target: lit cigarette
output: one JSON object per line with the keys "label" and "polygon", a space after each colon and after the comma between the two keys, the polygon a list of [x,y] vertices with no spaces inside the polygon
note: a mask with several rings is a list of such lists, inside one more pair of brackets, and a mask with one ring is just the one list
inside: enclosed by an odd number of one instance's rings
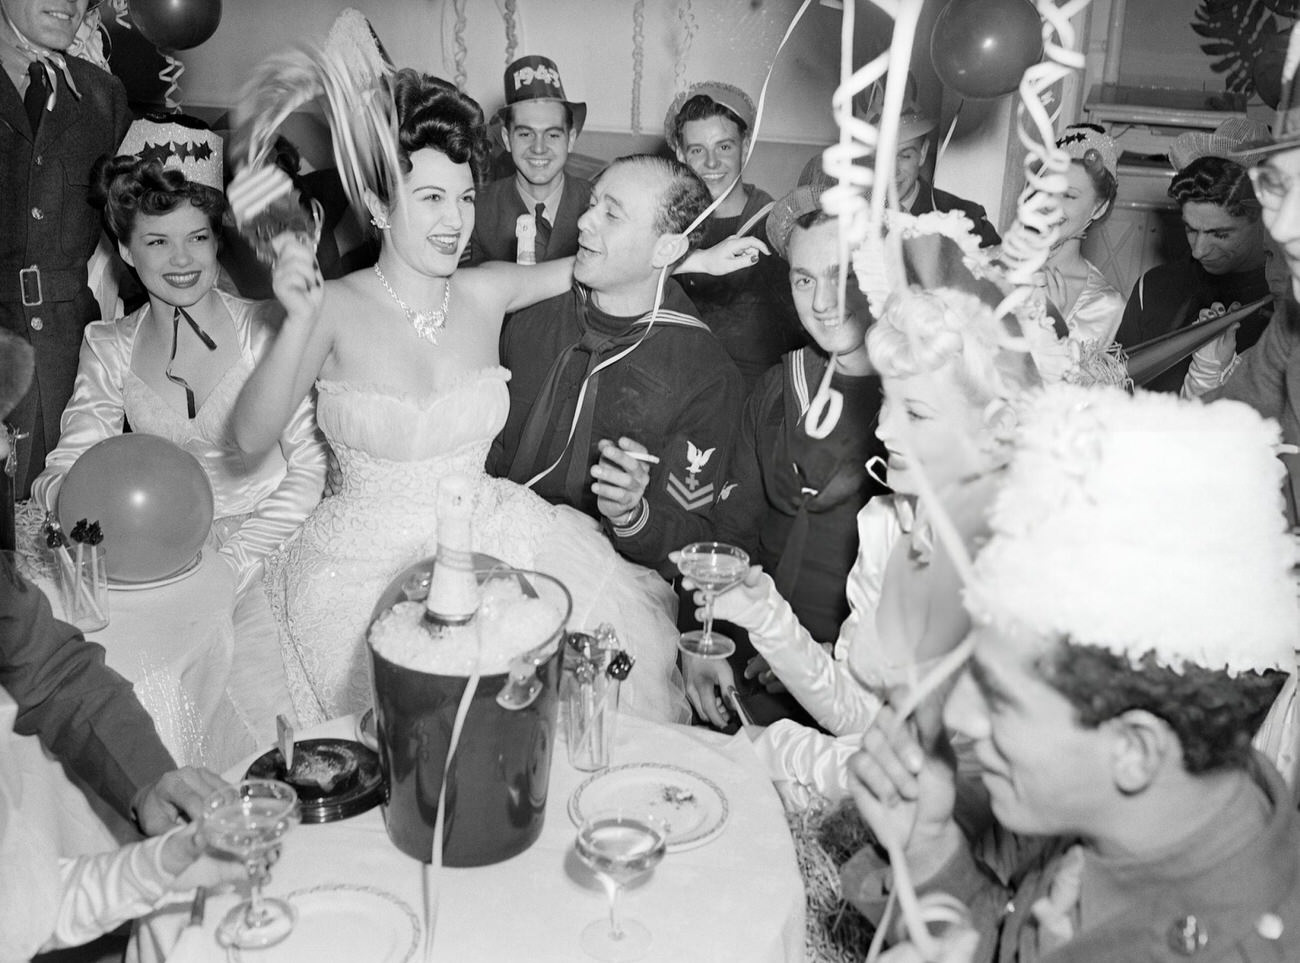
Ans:
{"label": "lit cigarette", "polygon": [[654,454],[630,450],[623,449],[623,453],[640,462],[651,464],[660,464],[660,458]]}

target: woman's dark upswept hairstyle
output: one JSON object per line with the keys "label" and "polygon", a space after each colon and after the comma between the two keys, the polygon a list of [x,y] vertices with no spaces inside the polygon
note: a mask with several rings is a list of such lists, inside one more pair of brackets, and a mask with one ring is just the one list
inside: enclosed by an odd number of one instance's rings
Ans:
{"label": "woman's dark upswept hairstyle", "polygon": [[1221,207],[1230,215],[1256,221],[1261,217],[1261,208],[1245,168],[1230,160],[1215,156],[1203,156],[1193,161],[1175,174],[1167,193],[1180,207],[1187,203],[1210,203]]}
{"label": "woman's dark upswept hairstyle", "polygon": [[[407,68],[395,72],[390,82],[393,103],[397,113],[399,158],[403,174],[411,171],[410,155],[428,147],[442,153],[455,163],[469,164],[475,185],[480,187],[486,179],[488,168],[488,147],[484,114],[479,104],[445,80]],[[392,201],[390,197],[381,197],[386,204]]]}
{"label": "woman's dark upswept hairstyle", "polygon": [[1038,672],[1075,707],[1080,725],[1093,728],[1132,709],[1141,709],[1163,719],[1174,731],[1181,744],[1184,768],[1193,775],[1223,768],[1245,768],[1252,754],[1252,740],[1287,678],[1281,671],[1245,672],[1233,676],[1186,662],[1179,671],[1160,665],[1150,653],[1133,666],[1128,659],[1104,648],[1064,641],[1037,662]]}

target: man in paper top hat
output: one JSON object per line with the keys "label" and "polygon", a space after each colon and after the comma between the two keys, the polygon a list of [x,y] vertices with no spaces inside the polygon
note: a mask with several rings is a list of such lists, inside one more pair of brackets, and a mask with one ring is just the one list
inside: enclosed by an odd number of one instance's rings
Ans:
{"label": "man in paper top hat", "polygon": [[475,206],[476,219],[469,246],[468,263],[498,260],[534,263],[570,256],[577,253],[577,219],[586,209],[591,192],[591,182],[565,173],[565,167],[586,119],[586,104],[567,100],[556,63],[545,56],[531,55],[516,59],[504,72],[505,104],[497,113],[502,142],[514,165],[514,173],[486,185],[477,195]]}
{"label": "man in paper top hat", "polygon": [[[981,205],[937,188],[922,174],[937,125],[934,119],[924,113],[915,98],[915,80],[909,74],[908,91],[901,110],[895,173],[895,182],[901,210],[916,215],[937,211],[943,212],[960,210],[971,220],[982,248],[1001,244],[1000,236]],[[884,99],[883,85],[876,84],[854,97],[854,115],[878,128],[881,124]]]}
{"label": "man in paper top hat", "polygon": [[[1240,403],[1203,405],[1166,394],[1056,384],[1044,390],[1022,416],[1005,479],[989,515],[990,538],[977,556],[964,599],[972,618],[971,655],[942,708],[946,731],[964,742],[962,777],[944,752],[926,752],[886,706],[848,765],[861,812],[876,832],[898,837],[921,898],[941,892],[963,904],[948,939],[978,944],[977,953],[942,959],[1131,963],[1168,960],[1273,961],[1300,959],[1300,821],[1294,793],[1274,764],[1282,761],[1295,776],[1296,719],[1280,725],[1293,701],[1298,603],[1291,567],[1294,554],[1278,498],[1277,426]],[[845,896],[876,919],[895,878],[872,847],[854,856],[843,870]],[[953,820],[954,792],[960,779],[977,779],[987,794],[997,832],[972,838]]]}
{"label": "man in paper top hat", "polygon": [[0,479],[0,498],[24,498],[58,440],[60,418],[73,390],[84,327],[100,317],[100,309],[87,283],[87,264],[102,234],[99,212],[89,203],[87,187],[95,159],[114,151],[131,121],[125,89],[116,77],[84,60],[66,54],[86,14],[87,0],[51,4],[41,0],[3,0],[0,4],[0,85],[10,85],[10,93],[0,97],[0,124],[8,130],[0,148],[0,225],[4,226],[0,248],[0,327],[26,339],[35,350],[35,378],[9,418],[19,434],[13,496]]}
{"label": "man in paper top hat", "polygon": [[1273,318],[1257,343],[1214,374],[1202,375],[1206,380],[1223,381],[1221,388],[1206,395],[1205,399],[1226,398],[1243,401],[1280,423],[1284,442],[1290,449],[1281,455],[1289,473],[1284,489],[1291,526],[1300,524],[1300,323],[1300,237],[1300,81],[1296,76],[1300,58],[1300,31],[1292,30],[1283,70],[1282,92],[1270,140],[1245,146],[1232,157],[1247,168],[1262,212],[1263,225],[1283,253],[1291,278],[1291,289],[1277,299]]}

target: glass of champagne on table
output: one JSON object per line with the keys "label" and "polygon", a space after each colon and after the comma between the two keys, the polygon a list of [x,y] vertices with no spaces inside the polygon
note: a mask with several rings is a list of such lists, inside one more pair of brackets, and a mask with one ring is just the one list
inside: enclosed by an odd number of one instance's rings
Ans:
{"label": "glass of champagne on table", "polygon": [[705,615],[703,629],[683,633],[679,641],[679,649],[698,658],[715,659],[728,658],[735,650],[735,644],[728,636],[712,633],[713,603],[716,596],[742,581],[749,569],[749,558],[746,552],[734,546],[717,542],[695,542],[687,545],[680,550],[677,565],[682,575],[691,581],[704,597]]}
{"label": "glass of champagne on table", "polygon": [[614,962],[639,960],[647,956],[652,940],[651,932],[637,920],[620,919],[617,913],[618,897],[624,884],[652,870],[665,856],[668,827],[664,821],[650,814],[615,809],[592,812],[581,824],[575,842],[575,853],[599,878],[606,891],[609,901],[609,918],[597,920],[584,927],[579,941],[584,951],[597,960]]}
{"label": "glass of champagne on table", "polygon": [[272,780],[250,779],[214,792],[204,803],[200,829],[209,849],[234,857],[244,863],[250,879],[250,897],[233,908],[218,927],[217,939],[224,946],[245,949],[269,946],[281,941],[292,931],[296,915],[292,906],[283,900],[262,896],[262,886],[269,877],[269,867],[276,857],[281,839],[299,817],[297,793],[288,784]]}

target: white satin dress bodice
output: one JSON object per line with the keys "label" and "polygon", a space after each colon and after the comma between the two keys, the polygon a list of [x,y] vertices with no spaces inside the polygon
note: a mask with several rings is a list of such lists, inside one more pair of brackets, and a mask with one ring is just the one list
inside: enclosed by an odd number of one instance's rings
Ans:
{"label": "white satin dress bodice", "polygon": [[625,685],[627,710],[662,721],[682,721],[687,710],[675,663],[675,598],[659,576],[618,556],[593,520],[569,508],[552,506],[524,486],[487,476],[483,468],[489,447],[509,412],[508,371],[495,367],[473,372],[425,398],[396,394],[382,387],[323,380],[318,383],[317,421],[337,456],[339,471],[334,493],[321,502],[296,538],[268,563],[267,588],[282,625],[285,666],[299,721],[305,725],[369,707],[372,696],[364,633],[377,597],[401,568],[435,552],[437,541],[437,482],[453,472],[474,480],[474,548],[519,567],[536,569],[559,578],[574,596],[570,629],[589,629],[608,621],[639,663]]}

